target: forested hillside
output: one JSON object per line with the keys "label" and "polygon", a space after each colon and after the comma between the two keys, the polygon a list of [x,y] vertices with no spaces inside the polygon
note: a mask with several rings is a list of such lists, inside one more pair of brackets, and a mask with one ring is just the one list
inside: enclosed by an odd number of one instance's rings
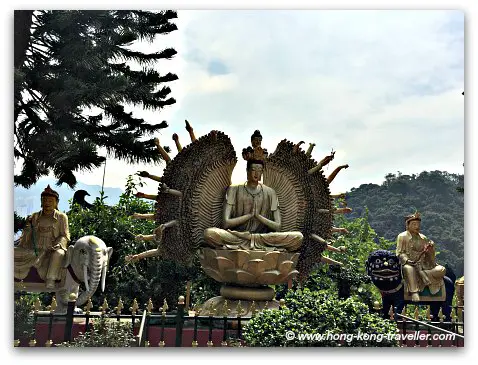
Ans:
{"label": "forested hillside", "polygon": [[353,212],[347,215],[347,218],[356,218],[362,215],[367,206],[369,213],[369,222],[379,236],[382,236],[389,240],[395,240],[398,234],[405,230],[404,217],[418,210],[422,215],[422,226],[421,231],[436,243],[440,252],[436,260],[441,264],[449,264],[459,276],[463,275],[464,269],[464,194],[456,189],[463,187],[464,176],[440,171],[425,172],[418,175],[388,174],[382,185],[370,184],[364,184],[357,188],[353,188],[347,194],[347,205],[353,208]]}

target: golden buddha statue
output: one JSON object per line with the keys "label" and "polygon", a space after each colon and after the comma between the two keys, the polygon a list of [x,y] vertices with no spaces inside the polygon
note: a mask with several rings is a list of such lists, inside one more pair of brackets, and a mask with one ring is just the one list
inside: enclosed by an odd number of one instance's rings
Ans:
{"label": "golden buddha statue", "polygon": [[265,250],[296,251],[300,249],[303,237],[301,232],[281,232],[281,218],[278,198],[274,189],[265,185],[260,182],[262,177],[267,152],[261,148],[262,137],[257,129],[251,137],[253,148],[243,149],[243,156],[247,163],[247,180],[244,184],[232,185],[227,189],[223,213],[223,228],[214,227],[204,230],[204,238],[207,244],[214,248],[233,249]]}
{"label": "golden buddha statue", "polygon": [[48,186],[41,194],[41,202],[42,210],[33,214],[27,218],[27,222],[20,238],[20,242],[18,246],[14,248],[14,273],[16,278],[22,279],[26,277],[31,267],[35,267],[41,279],[46,280],[46,289],[55,289],[55,281],[60,279],[60,274],[62,262],[67,249],[68,242],[70,241],[68,218],[64,213],[58,211],[59,194]]}
{"label": "golden buddha statue", "polygon": [[416,213],[405,217],[406,225],[407,230],[399,234],[397,238],[397,246],[396,253],[402,266],[402,270],[407,289],[411,296],[412,301],[420,301],[420,293],[428,286],[431,294],[436,294],[440,289],[442,285],[446,270],[443,266],[437,264],[435,260],[435,244],[424,235],[420,231],[421,218],[420,213]]}

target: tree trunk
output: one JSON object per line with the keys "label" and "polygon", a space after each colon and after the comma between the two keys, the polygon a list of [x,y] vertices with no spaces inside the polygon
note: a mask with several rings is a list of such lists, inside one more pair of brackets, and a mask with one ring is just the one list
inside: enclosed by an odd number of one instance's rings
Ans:
{"label": "tree trunk", "polygon": [[26,55],[26,51],[29,45],[30,39],[30,31],[32,23],[33,10],[15,10],[14,13],[14,65],[15,69],[21,67],[25,59]]}

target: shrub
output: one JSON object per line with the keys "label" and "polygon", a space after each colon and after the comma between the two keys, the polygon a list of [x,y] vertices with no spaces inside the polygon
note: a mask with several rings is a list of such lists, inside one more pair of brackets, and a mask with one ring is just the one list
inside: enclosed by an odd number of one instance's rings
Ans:
{"label": "shrub", "polygon": [[19,340],[27,340],[33,338],[34,332],[34,319],[32,311],[33,307],[33,303],[37,296],[29,294],[24,295],[20,295],[14,302],[14,339]]}
{"label": "shrub", "polygon": [[131,323],[127,322],[119,322],[115,320],[112,320],[105,316],[93,322],[88,332],[82,333],[71,342],[65,342],[57,345],[57,347],[131,347],[135,340],[131,327]]}
{"label": "shrub", "polygon": [[[367,306],[355,296],[345,299],[341,299],[334,293],[322,290],[317,292],[312,292],[308,289],[289,291],[285,299],[287,308],[276,310],[266,310],[261,312],[251,320],[244,328],[244,338],[248,346],[259,347],[298,347],[302,346],[309,347],[315,346],[320,347],[350,346],[357,347],[361,346],[368,347],[388,347],[397,346],[394,336],[397,330],[395,322],[385,320],[374,314],[370,314]],[[317,334],[326,335],[342,334],[355,337],[347,341],[331,338],[319,341],[299,339],[298,333],[305,334]],[[378,338],[383,337],[381,341],[357,337],[360,333],[372,335]],[[286,339],[286,331],[293,331],[296,336],[291,340]],[[388,334],[393,336],[387,338]]]}

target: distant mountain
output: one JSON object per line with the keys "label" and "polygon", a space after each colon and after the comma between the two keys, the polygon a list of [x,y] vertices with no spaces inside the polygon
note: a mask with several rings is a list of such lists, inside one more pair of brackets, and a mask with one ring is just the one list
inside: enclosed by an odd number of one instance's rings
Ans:
{"label": "distant mountain", "polygon": [[[40,180],[34,185],[28,189],[20,187],[14,187],[14,209],[18,215],[25,217],[36,211],[41,210],[41,204],[40,199],[41,193],[46,187],[49,184],[51,188],[58,192],[60,197],[59,206],[59,210],[64,212],[69,210],[70,202],[73,197],[75,191],[83,189],[87,191],[91,196],[86,196],[86,201],[93,203],[96,198],[100,196],[101,186],[97,185],[89,185],[78,182],[78,183],[74,190],[70,188],[65,184],[59,187],[55,185],[56,179],[46,178]],[[105,187],[104,192],[106,197],[105,202],[108,205],[114,205],[118,203],[120,195],[123,193],[123,189]]]}

